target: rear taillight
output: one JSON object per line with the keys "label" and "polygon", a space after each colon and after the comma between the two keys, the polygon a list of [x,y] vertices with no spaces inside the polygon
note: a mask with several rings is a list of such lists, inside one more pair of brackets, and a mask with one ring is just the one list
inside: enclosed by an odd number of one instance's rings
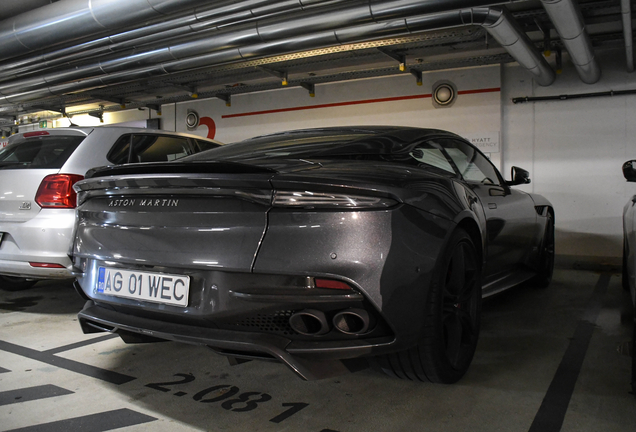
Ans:
{"label": "rear taillight", "polygon": [[276,191],[274,195],[273,205],[279,207],[312,208],[329,208],[360,209],[389,208],[399,203],[395,200],[384,197],[329,193],[304,191]]}
{"label": "rear taillight", "polygon": [[53,174],[45,177],[41,183],[36,194],[35,200],[38,205],[43,208],[75,208],[77,199],[75,191],[73,189],[73,185],[85,177],[73,174]]}

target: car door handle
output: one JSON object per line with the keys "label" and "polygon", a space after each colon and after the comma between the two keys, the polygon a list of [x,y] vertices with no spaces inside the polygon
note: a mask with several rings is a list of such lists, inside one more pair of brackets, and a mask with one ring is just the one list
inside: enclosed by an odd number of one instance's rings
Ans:
{"label": "car door handle", "polygon": [[497,204],[495,203],[488,203],[488,208],[491,209],[497,209]]}
{"label": "car door handle", "polygon": [[635,194],[632,198],[632,203],[636,203],[636,196]]}

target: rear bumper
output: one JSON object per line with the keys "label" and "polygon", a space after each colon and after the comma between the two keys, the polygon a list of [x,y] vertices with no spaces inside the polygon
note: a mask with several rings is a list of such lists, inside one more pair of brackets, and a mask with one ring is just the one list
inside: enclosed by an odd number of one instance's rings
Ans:
{"label": "rear bumper", "polygon": [[[19,277],[30,279],[65,279],[74,277],[72,276],[69,257],[57,259],[52,261],[50,257],[46,257],[47,262],[55,262],[61,265],[68,265],[64,268],[46,268],[32,267],[29,263],[29,261],[18,261],[0,260],[0,275]],[[35,257],[34,262],[42,262],[39,257]]]}
{"label": "rear bumper", "polygon": [[[72,241],[74,218],[74,209],[44,209],[34,218],[25,222],[0,222],[0,232],[4,233],[0,248],[0,274],[20,277],[44,279],[55,279],[72,277],[71,268],[71,261],[68,255]],[[31,267],[30,262],[57,264],[64,268],[47,268]]]}
{"label": "rear bumper", "polygon": [[[132,223],[125,230],[93,224],[93,233],[80,231],[81,247],[75,246],[75,265],[81,293],[91,300],[79,316],[84,332],[106,331],[118,333],[125,337],[126,333],[208,346],[227,356],[280,360],[305,379],[323,378],[344,372],[343,361],[395,352],[414,346],[421,337],[423,325],[422,307],[428,296],[431,275],[450,223],[407,205],[391,210],[356,212],[299,212],[273,211],[269,213],[268,227],[253,265],[244,268],[217,266],[223,259],[214,251],[204,254],[206,245],[215,245],[220,252],[228,240],[214,242],[214,236],[199,238],[199,234],[188,239],[178,237],[180,225],[168,230],[157,240],[139,236],[131,240]],[[190,294],[186,308],[108,295],[97,290],[99,267],[190,276]],[[334,324],[335,316],[352,309],[363,309],[375,317],[375,326],[368,332],[346,334]],[[291,324],[291,316],[311,311],[324,312],[327,332],[301,332]],[[323,278],[345,282],[351,286],[352,291],[320,290],[306,283],[308,279]],[[131,245],[99,249],[96,240],[111,241],[115,233]],[[143,241],[144,255],[131,248]],[[190,250],[197,248],[203,250],[195,256]],[[157,251],[150,253],[151,245],[157,246]],[[175,239],[166,241],[171,231]],[[219,233],[206,228],[205,233]]]}
{"label": "rear bumper", "polygon": [[394,337],[387,337],[365,340],[341,341],[331,341],[323,344],[295,341],[276,335],[227,330],[172,323],[129,315],[98,306],[92,301],[88,301],[78,316],[84,333],[104,332],[119,333],[133,333],[148,337],[207,346],[221,354],[233,357],[240,357],[276,360],[285,364],[304,380],[322,379],[345,373],[351,370],[341,360],[367,356],[381,352],[391,351],[394,343]]}

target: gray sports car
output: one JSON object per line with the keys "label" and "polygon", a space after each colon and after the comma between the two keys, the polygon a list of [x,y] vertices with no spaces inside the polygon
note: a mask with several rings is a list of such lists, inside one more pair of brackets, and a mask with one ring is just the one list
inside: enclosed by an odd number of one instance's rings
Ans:
{"label": "gray sports car", "polygon": [[73,257],[78,292],[88,300],[79,317],[83,332],[115,331],[127,342],[172,340],[208,346],[235,364],[245,359],[280,360],[305,379],[323,378],[368,364],[368,360],[400,378],[448,383],[460,380],[470,365],[479,335],[481,298],[528,280],[545,287],[551,281],[554,253],[554,211],[547,199],[515,190],[510,186],[530,182],[527,171],[513,167],[513,181],[505,181],[486,157],[458,135],[438,130],[397,127],[353,127],[294,131],[255,138],[188,157],[179,162],[117,166],[93,171],[77,184],[78,206]]}

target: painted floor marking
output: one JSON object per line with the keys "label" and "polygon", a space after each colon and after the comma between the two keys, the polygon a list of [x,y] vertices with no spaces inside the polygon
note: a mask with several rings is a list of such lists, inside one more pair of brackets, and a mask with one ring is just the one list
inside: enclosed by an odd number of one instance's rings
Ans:
{"label": "painted floor marking", "polygon": [[121,385],[136,379],[137,378],[107,370],[75,361],[56,356],[52,354],[31,349],[0,340],[0,350],[8,352],[71,371],[98,379],[117,385]]}
{"label": "painted floor marking", "polygon": [[40,385],[42,386],[37,386],[7,391],[0,392],[0,406],[37,400],[72,394],[75,392],[53,385]]}
{"label": "painted floor marking", "polygon": [[528,432],[557,432],[561,430],[566,413],[591,339],[595,328],[597,319],[603,304],[603,299],[608,288],[611,275],[602,273],[587,304],[583,316],[579,321],[573,336],[549,387],[547,392]]}
{"label": "painted floor marking", "polygon": [[117,334],[106,334],[108,335],[101,336],[67,345],[55,348],[49,350],[43,351],[43,353],[50,354],[55,354],[94,344],[97,343],[119,337]]}
{"label": "painted floor marking", "polygon": [[121,409],[111,411],[79,417],[47,423],[12,430],[6,432],[99,432],[151,422],[158,419],[129,409]]}

